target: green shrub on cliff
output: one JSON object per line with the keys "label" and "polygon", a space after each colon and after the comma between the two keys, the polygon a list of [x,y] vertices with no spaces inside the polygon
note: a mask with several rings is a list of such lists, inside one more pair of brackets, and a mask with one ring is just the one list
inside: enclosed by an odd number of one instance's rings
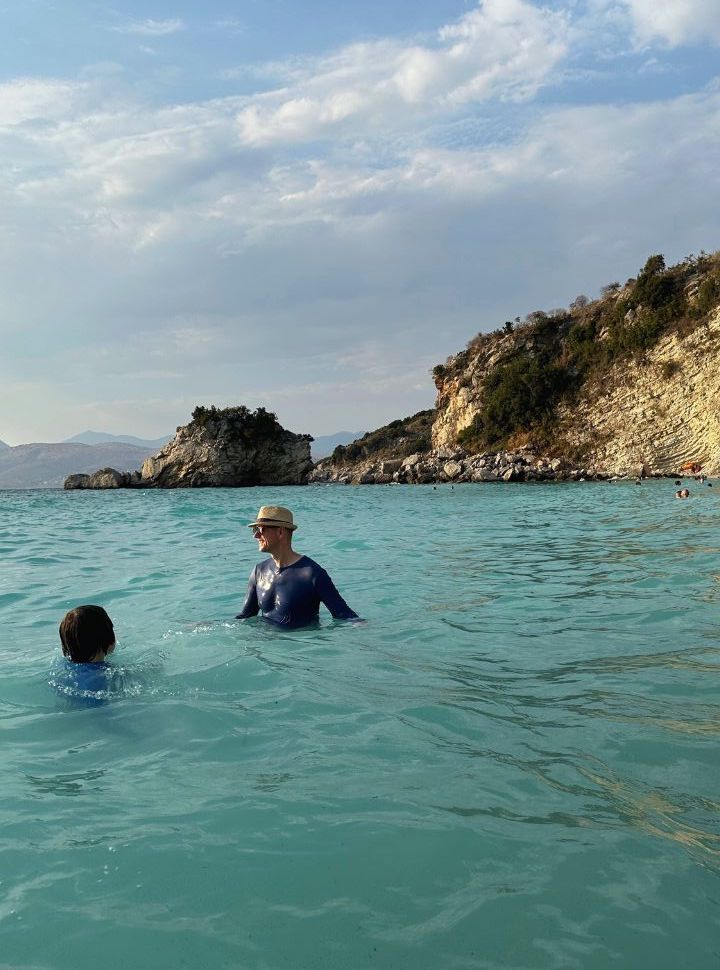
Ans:
{"label": "green shrub on cliff", "polygon": [[669,359],[664,361],[661,366],[661,374],[665,380],[669,380],[682,371],[682,365],[677,359]]}
{"label": "green shrub on cliff", "polygon": [[482,412],[483,424],[487,442],[492,445],[500,443],[509,435],[519,431],[529,431],[552,416],[556,403],[570,387],[571,377],[567,370],[555,363],[536,358],[520,357],[494,370],[485,384],[485,394]]}
{"label": "green shrub on cliff", "polygon": [[214,406],[206,407],[198,404],[192,412],[192,421],[199,427],[207,427],[210,422],[217,424],[223,421],[231,425],[248,439],[257,436],[267,437],[282,433],[283,429],[279,423],[275,414],[262,407],[252,411],[243,405],[221,409]]}
{"label": "green shrub on cliff", "polygon": [[519,431],[528,432],[541,426],[551,419],[557,402],[570,388],[573,378],[567,368],[549,360],[521,355],[493,369],[484,381],[483,402],[480,412],[469,426],[459,432],[457,440],[460,445],[472,451],[487,447],[491,448],[502,445],[509,436]]}
{"label": "green shrub on cliff", "polygon": [[432,408],[402,419],[398,419],[346,445],[338,445],[331,456],[332,463],[338,465],[365,459],[375,459],[405,457],[416,452],[428,451],[431,446],[430,436],[435,413]]}
{"label": "green shrub on cliff", "polygon": [[667,270],[662,254],[657,254],[649,258],[639,274],[627,300],[618,302],[615,312],[616,320],[618,312],[631,313],[631,321],[625,325],[618,323],[612,334],[615,353],[649,350],[672,324],[681,320],[688,308],[684,290],[684,275],[682,264]]}
{"label": "green shrub on cliff", "polygon": [[720,273],[716,273],[708,276],[702,281],[698,288],[693,310],[695,316],[703,316],[705,315],[720,304]]}

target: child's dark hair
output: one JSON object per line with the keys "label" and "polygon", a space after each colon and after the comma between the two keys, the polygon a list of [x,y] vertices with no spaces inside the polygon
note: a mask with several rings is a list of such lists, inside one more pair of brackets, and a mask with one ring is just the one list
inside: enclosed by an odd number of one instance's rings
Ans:
{"label": "child's dark hair", "polygon": [[59,631],[63,654],[74,662],[85,663],[92,661],[101,650],[106,654],[115,642],[113,623],[104,608],[94,605],[83,605],[70,610],[60,623]]}

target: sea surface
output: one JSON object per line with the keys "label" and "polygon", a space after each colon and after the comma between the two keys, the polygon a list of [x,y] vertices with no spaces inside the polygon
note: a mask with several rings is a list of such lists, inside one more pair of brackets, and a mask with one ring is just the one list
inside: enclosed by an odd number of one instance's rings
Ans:
{"label": "sea surface", "polygon": [[[528,968],[718,970],[720,953],[720,487],[694,486],[689,501],[675,501],[673,481],[597,483],[94,492],[0,491],[0,968],[16,970],[178,970],[357,970],[458,970]],[[251,568],[259,557],[246,524],[265,503],[289,504],[299,523],[295,546],[323,564],[365,624],[334,623],[326,612],[319,628],[284,633],[259,620],[235,621]],[[83,602],[105,605],[119,635],[104,689],[90,699],[65,679],[56,627],[67,609]]]}

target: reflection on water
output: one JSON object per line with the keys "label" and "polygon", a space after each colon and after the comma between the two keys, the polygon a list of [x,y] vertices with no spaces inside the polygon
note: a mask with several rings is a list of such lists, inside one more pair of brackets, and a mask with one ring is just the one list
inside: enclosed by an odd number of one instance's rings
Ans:
{"label": "reflection on water", "polygon": [[38,794],[51,794],[63,796],[75,796],[92,791],[101,791],[101,786],[87,784],[102,778],[105,773],[102,769],[74,774],[37,777],[26,775],[28,781]]}
{"label": "reflection on water", "polygon": [[[552,680],[595,673],[621,673],[650,668],[670,667],[691,671],[700,671],[715,672],[720,671],[720,649],[709,647],[696,647],[680,650],[628,656],[591,658],[580,662],[574,661],[539,675],[545,679]],[[712,660],[699,660],[697,655],[709,654]]]}

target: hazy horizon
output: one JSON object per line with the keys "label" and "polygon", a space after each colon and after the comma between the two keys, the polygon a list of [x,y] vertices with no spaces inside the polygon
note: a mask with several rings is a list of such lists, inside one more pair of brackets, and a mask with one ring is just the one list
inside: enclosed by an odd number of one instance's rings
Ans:
{"label": "hazy horizon", "polygon": [[[97,443],[116,441],[122,444],[122,439],[133,438],[142,441],[142,446],[153,446],[163,439],[170,440],[175,434],[175,429],[165,435],[145,439],[130,432],[99,432],[95,429],[86,429],[81,432],[55,440],[31,441],[10,441],[0,435],[0,445],[6,445],[10,447],[17,447],[34,444],[93,444],[89,442],[84,442],[78,439],[87,434],[100,436]],[[312,435],[314,441],[350,435],[361,436],[366,432],[352,432],[340,429],[327,435]],[[312,432],[294,432],[311,434]],[[190,416],[185,424],[190,423]],[[135,442],[124,442],[130,444]]]}

